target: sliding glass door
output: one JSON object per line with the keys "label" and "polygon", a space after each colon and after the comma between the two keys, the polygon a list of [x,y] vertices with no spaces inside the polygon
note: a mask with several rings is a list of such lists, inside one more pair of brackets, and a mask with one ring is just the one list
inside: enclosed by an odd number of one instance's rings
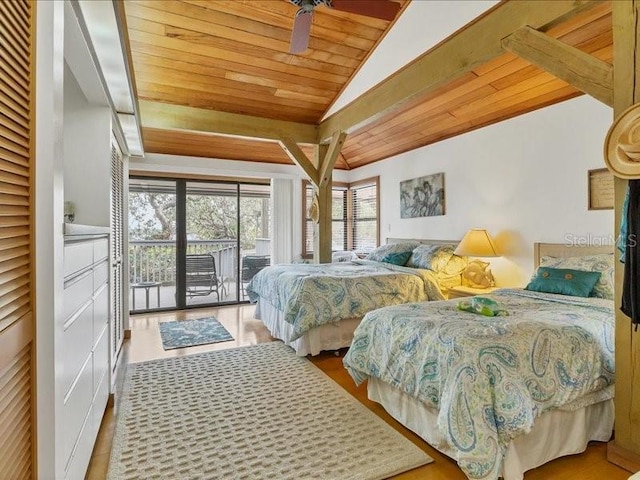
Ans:
{"label": "sliding glass door", "polygon": [[238,199],[239,185],[235,183],[186,182],[186,275],[185,288],[186,306],[237,302],[238,296],[236,285],[239,246],[238,231],[239,216]]}
{"label": "sliding glass door", "polygon": [[246,287],[248,283],[258,271],[271,263],[271,244],[269,227],[271,218],[270,203],[270,185],[240,185],[240,192],[239,204],[241,213],[239,217],[240,239],[240,255],[239,294],[241,300],[247,300]]}
{"label": "sliding glass door", "polygon": [[252,183],[176,180],[133,177],[130,181],[129,255],[130,263],[130,311],[136,312],[160,309],[184,308],[234,303],[248,300],[245,287],[255,273],[270,263],[270,185]]}
{"label": "sliding glass door", "polygon": [[176,216],[177,208],[176,182],[172,181],[143,178],[131,178],[129,184],[129,284],[130,288],[129,303],[129,311],[144,311],[177,307],[176,281],[177,227]]}

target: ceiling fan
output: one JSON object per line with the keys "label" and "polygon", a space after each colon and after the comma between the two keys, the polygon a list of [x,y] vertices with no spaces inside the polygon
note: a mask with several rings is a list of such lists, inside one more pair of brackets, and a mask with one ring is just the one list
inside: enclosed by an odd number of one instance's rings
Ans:
{"label": "ceiling fan", "polygon": [[296,14],[293,27],[289,53],[296,54],[305,51],[308,47],[313,12],[314,8],[321,5],[338,10],[381,19],[389,21],[394,20],[400,8],[400,4],[391,0],[288,0],[293,4],[300,7]]}

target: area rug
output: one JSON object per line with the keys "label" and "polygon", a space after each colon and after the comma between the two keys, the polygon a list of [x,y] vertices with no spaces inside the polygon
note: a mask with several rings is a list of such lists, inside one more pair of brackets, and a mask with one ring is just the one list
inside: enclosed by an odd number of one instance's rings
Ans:
{"label": "area rug", "polygon": [[165,350],[222,342],[233,340],[232,336],[220,323],[215,317],[206,317],[197,319],[163,322],[159,323],[159,328],[163,346]]}
{"label": "area rug", "polygon": [[431,462],[432,459],[364,406],[305,358],[297,357],[293,350],[278,342],[128,365],[120,402],[107,480],[179,479],[184,480],[238,479],[257,480],[379,480]]}

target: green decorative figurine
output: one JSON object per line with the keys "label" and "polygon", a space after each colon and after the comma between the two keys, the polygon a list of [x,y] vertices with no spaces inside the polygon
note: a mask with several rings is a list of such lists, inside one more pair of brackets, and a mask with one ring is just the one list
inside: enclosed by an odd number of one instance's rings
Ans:
{"label": "green decorative figurine", "polygon": [[475,296],[469,300],[462,300],[457,303],[457,308],[460,310],[478,314],[491,317],[496,316],[507,316],[508,312],[498,304],[495,300],[488,298],[479,296]]}

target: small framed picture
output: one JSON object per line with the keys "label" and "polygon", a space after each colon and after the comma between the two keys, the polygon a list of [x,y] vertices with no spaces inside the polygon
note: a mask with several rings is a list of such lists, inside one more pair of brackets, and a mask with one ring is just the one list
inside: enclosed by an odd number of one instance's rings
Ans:
{"label": "small framed picture", "polygon": [[614,208],[614,176],[607,168],[588,170],[588,210],[601,210]]}

